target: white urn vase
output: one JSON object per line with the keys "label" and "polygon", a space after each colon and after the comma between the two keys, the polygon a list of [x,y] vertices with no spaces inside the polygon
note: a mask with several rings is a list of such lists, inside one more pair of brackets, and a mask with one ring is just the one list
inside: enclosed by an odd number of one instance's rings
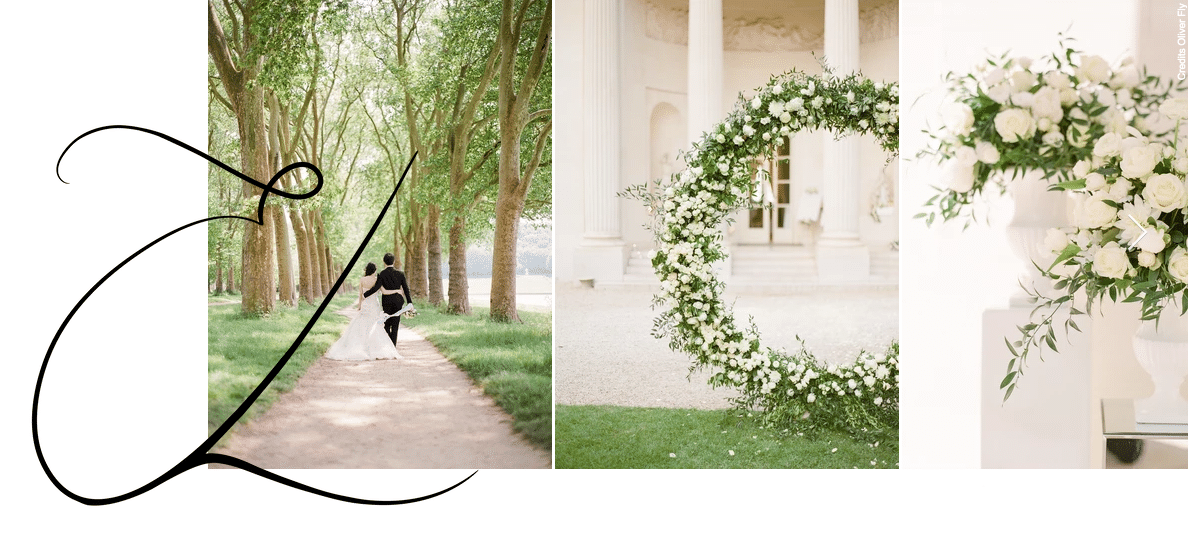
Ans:
{"label": "white urn vase", "polygon": [[1136,419],[1138,423],[1163,424],[1187,424],[1187,402],[1180,394],[1181,385],[1187,375],[1187,314],[1179,315],[1180,309],[1175,304],[1168,304],[1157,321],[1142,321],[1141,326],[1132,339],[1133,349],[1137,360],[1150,375],[1154,384],[1154,391],[1151,396],[1135,400]]}
{"label": "white urn vase", "polygon": [[999,173],[1006,175],[1008,190],[1014,200],[1014,214],[1007,227],[1007,234],[1012,251],[1022,261],[1023,266],[1010,297],[1010,307],[1026,307],[1033,306],[1026,289],[1045,295],[1053,294],[1053,284],[1036,267],[1047,268],[1053,261],[1052,255],[1043,249],[1043,242],[1049,229],[1068,226],[1066,193],[1061,191],[1048,191],[1049,182],[1041,170],[1029,170],[1014,176],[1013,170]]}

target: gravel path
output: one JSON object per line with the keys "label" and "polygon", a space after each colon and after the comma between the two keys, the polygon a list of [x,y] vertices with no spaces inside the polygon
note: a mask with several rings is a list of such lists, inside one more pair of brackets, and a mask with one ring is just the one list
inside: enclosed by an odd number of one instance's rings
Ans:
{"label": "gravel path", "polygon": [[[658,313],[650,308],[652,293],[645,289],[587,289],[558,282],[555,312],[556,353],[554,363],[557,404],[604,404],[630,406],[712,409],[727,408],[726,398],[736,395],[729,389],[710,389],[703,373],[694,374],[691,381],[686,380],[691,359],[668,349],[667,342],[651,337],[652,320]],[[897,293],[896,289],[823,289],[780,295],[753,294],[729,295],[726,299],[734,303],[737,324],[746,325],[750,314],[755,319],[765,347],[795,349],[799,346],[794,336],[798,333],[817,358],[838,362],[853,360],[861,348],[880,353],[897,337]]]}
{"label": "gravel path", "polygon": [[226,446],[218,450],[268,469],[313,468],[325,469],[422,468],[551,468],[550,454],[532,445],[512,430],[512,418],[477,388],[463,372],[443,356],[429,342],[410,329],[401,326],[397,346],[402,359],[359,362],[344,362],[321,358],[311,366],[292,391],[283,395],[266,413],[236,431]]}

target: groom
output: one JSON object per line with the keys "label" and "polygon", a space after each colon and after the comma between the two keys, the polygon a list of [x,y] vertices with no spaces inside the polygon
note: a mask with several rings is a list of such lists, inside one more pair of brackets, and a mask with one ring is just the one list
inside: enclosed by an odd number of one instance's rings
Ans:
{"label": "groom", "polygon": [[[394,268],[395,256],[388,252],[383,258],[386,267],[380,272],[374,286],[364,293],[363,297],[369,297],[377,291],[382,289],[381,305],[384,312],[390,315],[397,313],[410,298],[407,282],[404,273]],[[385,330],[392,342],[396,344],[400,317],[388,317],[384,323]]]}

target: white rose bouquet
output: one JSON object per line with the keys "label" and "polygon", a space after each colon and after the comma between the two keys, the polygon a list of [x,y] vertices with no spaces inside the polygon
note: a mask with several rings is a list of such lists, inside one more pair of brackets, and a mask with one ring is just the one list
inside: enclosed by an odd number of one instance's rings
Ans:
{"label": "white rose bouquet", "polygon": [[[1072,179],[1070,173],[1074,163],[1091,159],[1097,141],[1110,132],[1126,138],[1131,127],[1152,140],[1164,140],[1175,127],[1158,112],[1160,105],[1175,89],[1173,82],[1163,84],[1158,77],[1147,75],[1126,59],[1115,69],[1099,56],[1083,55],[1067,45],[1064,38],[1061,52],[1036,61],[1027,58],[1011,59],[1005,56],[990,58],[973,73],[946,75],[950,99],[941,107],[942,128],[931,133],[931,145],[917,156],[935,156],[948,167],[948,180],[926,204],[927,210],[914,216],[931,224],[937,217],[944,221],[962,216],[974,220],[973,203],[986,186],[993,184],[1003,193],[1005,180],[1031,170],[1041,170],[1049,180],[1064,181]],[[1010,176],[996,174],[1002,170],[1014,173]]]}
{"label": "white rose bouquet", "polygon": [[[1156,320],[1165,304],[1180,301],[1183,314],[1187,311],[1188,250],[1187,141],[1176,136],[1170,143],[1153,142],[1131,126],[1124,136],[1112,131],[1100,136],[1089,159],[1079,160],[1070,171],[1072,179],[1058,183],[1050,189],[1066,191],[1076,197],[1071,228],[1050,230],[1040,248],[1054,257],[1052,266],[1040,270],[1055,283],[1055,292],[1029,291],[1035,306],[1028,323],[1020,328],[1020,340],[1006,342],[1013,356],[1002,384],[1007,400],[1019,380],[1032,346],[1041,351],[1043,345],[1057,351],[1054,321],[1060,314],[1065,320],[1063,330],[1078,329],[1072,317],[1090,312],[1095,302],[1106,296],[1114,301],[1141,302],[1141,320]],[[1186,115],[1185,100],[1172,100],[1164,103],[1160,109],[1178,125]],[[1086,311],[1074,306],[1076,296],[1081,290],[1086,297]]]}

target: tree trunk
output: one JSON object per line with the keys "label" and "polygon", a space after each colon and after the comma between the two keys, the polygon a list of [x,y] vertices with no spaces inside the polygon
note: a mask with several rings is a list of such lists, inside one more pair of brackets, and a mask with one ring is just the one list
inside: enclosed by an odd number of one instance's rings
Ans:
{"label": "tree trunk", "polygon": [[410,257],[404,270],[407,277],[412,297],[416,299],[426,300],[428,293],[427,268],[426,218],[417,204],[413,202],[410,206],[412,237],[412,243],[409,247]]}
{"label": "tree trunk", "polygon": [[278,271],[278,278],[279,301],[284,304],[293,307],[297,305],[297,300],[290,251],[285,212],[280,204],[267,205],[267,210],[272,216],[275,236]]}
{"label": "tree trunk", "polygon": [[315,214],[315,218],[318,231],[319,248],[322,260],[321,262],[324,273],[322,277],[324,284],[323,294],[329,293],[334,291],[333,286],[337,277],[334,273],[332,266],[333,261],[327,241],[326,231],[322,217],[322,211],[317,210]]}
{"label": "tree trunk", "polygon": [[[523,206],[523,198],[516,193],[512,193],[500,186],[497,204],[494,236],[490,301],[490,316],[493,321],[519,321],[516,306],[516,299],[517,237],[519,220]],[[507,157],[503,155],[500,159],[500,167],[506,165]],[[517,175],[518,160],[517,153],[513,160]]]}
{"label": "tree trunk", "polygon": [[405,242],[403,240],[403,236],[401,228],[402,223],[400,211],[396,211],[395,216],[393,230],[393,247],[390,253],[395,256],[395,262],[394,266],[397,268],[405,268],[404,264],[408,259],[407,255],[404,251]]}
{"label": "tree trunk", "polygon": [[315,304],[315,290],[312,283],[312,275],[310,253],[308,236],[302,215],[302,210],[292,203],[289,213],[291,221],[292,231],[295,236],[298,258],[298,272],[299,290],[302,298],[309,304]]}
{"label": "tree trunk", "polygon": [[430,303],[434,306],[439,306],[443,301],[444,296],[443,285],[443,280],[441,276],[442,258],[442,244],[440,234],[440,207],[433,203],[428,209],[427,226],[427,263],[428,297]]}
{"label": "tree trunk", "polygon": [[316,223],[314,209],[308,209],[306,223],[308,230],[308,243],[311,260],[313,295],[317,303],[320,302],[326,293],[322,258],[318,238],[318,229]]}
{"label": "tree trunk", "polygon": [[467,246],[464,239],[465,235],[465,217],[461,215],[456,215],[449,232],[449,267],[448,312],[456,314],[471,314],[471,309],[469,304],[466,257]]}
{"label": "tree trunk", "polygon": [[222,262],[218,260],[216,263],[215,278],[215,285],[214,294],[223,294],[223,269]]}
{"label": "tree trunk", "polygon": [[[263,214],[261,225],[246,221],[243,232],[241,289],[242,297],[242,313],[261,315],[270,314],[275,308],[275,259],[273,221],[268,214]],[[253,178],[264,184],[270,177],[263,87],[256,85],[245,91],[238,102],[240,109],[237,114],[241,146],[241,170]],[[263,191],[245,182],[242,195],[251,200],[257,200]]]}
{"label": "tree trunk", "polygon": [[230,266],[228,269],[228,274],[226,282],[226,291],[231,294],[235,294],[237,291],[234,284],[236,283],[234,273],[234,267]]}

